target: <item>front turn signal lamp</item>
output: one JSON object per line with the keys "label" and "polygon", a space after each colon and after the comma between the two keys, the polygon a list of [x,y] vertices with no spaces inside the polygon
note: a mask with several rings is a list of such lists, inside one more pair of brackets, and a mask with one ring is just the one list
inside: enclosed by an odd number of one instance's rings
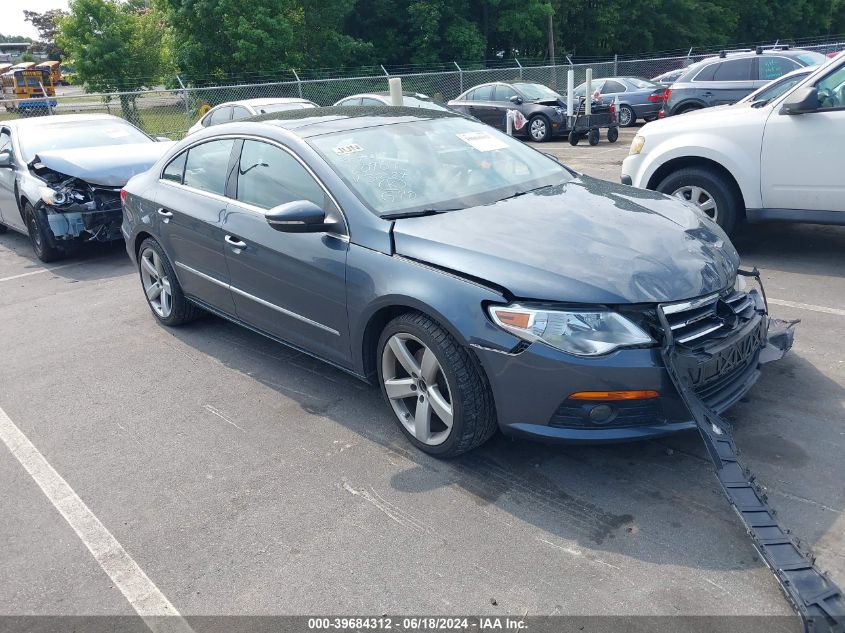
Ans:
{"label": "front turn signal lamp", "polygon": [[629,155],[636,155],[641,153],[645,144],[646,140],[644,136],[638,134],[634,138],[630,148]]}
{"label": "front turn signal lamp", "polygon": [[624,391],[592,391],[576,392],[571,394],[568,399],[572,400],[591,401],[619,401],[636,400],[653,399],[659,397],[659,392],[652,390],[626,390]]}
{"label": "front turn signal lamp", "polygon": [[621,347],[638,346],[654,344],[654,340],[636,324],[616,312],[605,310],[586,311],[578,310],[568,311],[547,309],[514,304],[506,306],[491,305],[487,310],[494,323],[509,332],[529,342],[538,341],[561,351],[579,356],[596,356],[609,353]]}

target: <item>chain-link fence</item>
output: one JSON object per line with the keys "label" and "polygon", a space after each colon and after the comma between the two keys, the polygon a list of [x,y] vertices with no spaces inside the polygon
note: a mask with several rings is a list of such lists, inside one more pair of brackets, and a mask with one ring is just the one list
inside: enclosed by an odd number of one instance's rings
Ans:
{"label": "chain-link fence", "polygon": [[[621,76],[654,77],[665,72],[685,67],[714,54],[719,50],[691,50],[686,53],[632,59],[620,57],[573,61],[568,58],[561,64],[529,63],[515,59],[482,67],[463,67],[456,62],[437,70],[419,71],[409,68],[388,70],[380,67],[368,73],[352,76],[325,76],[327,71],[313,71],[304,78],[295,71],[280,71],[277,80],[196,88],[158,89],[127,93],[87,94],[80,87],[59,88],[54,99],[0,100],[0,121],[25,116],[82,113],[107,113],[129,120],[150,135],[181,139],[192,125],[211,107],[224,102],[258,98],[305,98],[321,106],[328,106],[352,94],[387,91],[390,77],[402,77],[403,90],[427,95],[438,101],[449,101],[475,85],[493,81],[521,80],[546,84],[562,92],[566,89],[567,71],[574,70],[576,86],[584,81],[587,68],[592,68],[594,78]],[[845,36],[805,43],[800,48],[826,53],[845,49]]]}

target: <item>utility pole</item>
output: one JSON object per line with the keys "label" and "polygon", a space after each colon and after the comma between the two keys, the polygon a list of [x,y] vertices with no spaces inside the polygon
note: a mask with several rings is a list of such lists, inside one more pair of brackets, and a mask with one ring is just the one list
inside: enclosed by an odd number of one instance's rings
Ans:
{"label": "utility pole", "polygon": [[551,65],[551,79],[550,86],[554,89],[556,88],[557,82],[555,55],[555,47],[553,25],[553,12],[549,14],[548,21],[549,53]]}

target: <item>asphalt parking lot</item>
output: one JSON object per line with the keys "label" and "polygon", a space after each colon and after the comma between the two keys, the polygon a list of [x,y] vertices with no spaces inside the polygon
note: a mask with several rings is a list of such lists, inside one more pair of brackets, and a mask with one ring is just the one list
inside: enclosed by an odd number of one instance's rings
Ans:
{"label": "asphalt parking lot", "polygon": [[[93,248],[54,265],[40,264],[23,235],[0,235],[0,407],[170,603],[184,615],[239,614],[434,614],[791,615],[791,611],[717,487],[700,441],[694,433],[659,441],[601,447],[552,447],[496,437],[481,449],[452,461],[439,461],[414,450],[403,438],[376,390],[336,370],[213,316],[174,330],[157,325],[143,299],[137,274],[120,245]],[[772,224],[743,230],[735,240],[745,265],[760,267],[774,316],[800,320],[794,349],[784,360],[766,367],[760,383],[728,414],[747,463],[765,485],[783,521],[817,554],[819,565],[845,586],[845,421],[845,228]],[[133,615],[133,607],[11,451],[0,444],[0,615]],[[634,131],[625,129],[617,145],[550,143],[542,148],[588,174],[615,180]],[[782,630],[798,630],[798,619],[791,618]]]}

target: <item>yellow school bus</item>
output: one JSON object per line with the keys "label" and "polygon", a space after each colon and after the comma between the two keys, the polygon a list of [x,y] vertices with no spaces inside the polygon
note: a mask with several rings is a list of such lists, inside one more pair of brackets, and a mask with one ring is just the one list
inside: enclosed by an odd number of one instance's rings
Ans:
{"label": "yellow school bus", "polygon": [[62,74],[61,65],[60,61],[50,61],[46,61],[38,64],[34,67],[49,71],[51,74],[52,82],[54,86],[67,85]]}
{"label": "yellow school bus", "polygon": [[2,84],[2,98],[0,102],[9,112],[34,113],[49,111],[57,105],[56,99],[49,99],[55,96],[55,90],[50,71],[30,66],[23,69],[14,66],[0,77],[0,84]]}

